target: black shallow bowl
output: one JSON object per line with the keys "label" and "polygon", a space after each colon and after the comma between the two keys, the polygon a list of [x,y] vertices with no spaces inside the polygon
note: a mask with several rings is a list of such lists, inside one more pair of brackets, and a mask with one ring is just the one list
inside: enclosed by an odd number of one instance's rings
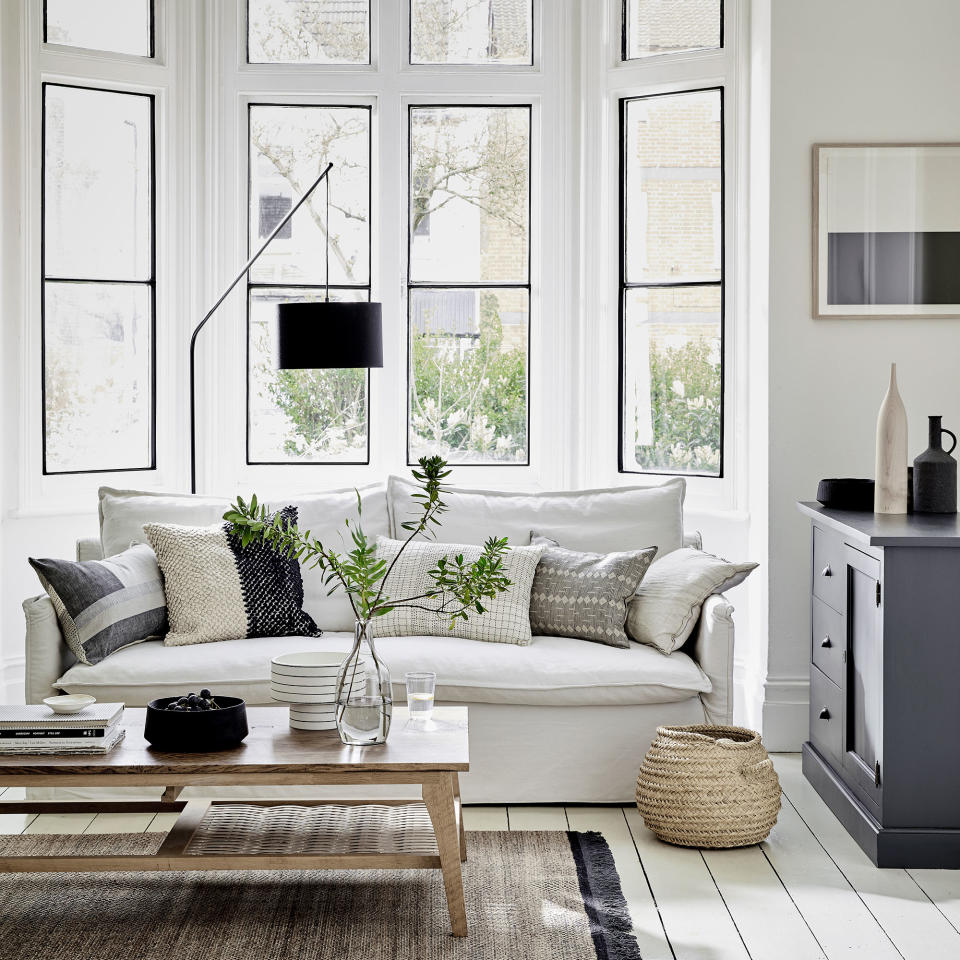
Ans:
{"label": "black shallow bowl", "polygon": [[874,507],[874,496],[875,482],[869,479],[847,478],[831,478],[821,480],[818,485],[817,500],[826,507],[835,509],[872,512]]}
{"label": "black shallow bowl", "polygon": [[178,697],[160,698],[147,703],[144,737],[151,745],[160,750],[171,752],[212,752],[230,749],[241,743],[248,733],[245,703],[241,698],[214,696],[215,701],[221,706],[219,710],[192,712],[174,712],[163,709],[169,704],[176,701]]}

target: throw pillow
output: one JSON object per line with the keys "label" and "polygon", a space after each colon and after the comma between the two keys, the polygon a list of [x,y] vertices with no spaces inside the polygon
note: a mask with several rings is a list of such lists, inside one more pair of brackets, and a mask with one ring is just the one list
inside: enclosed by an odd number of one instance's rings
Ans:
{"label": "throw pillow", "polygon": [[93,665],[124,647],[164,635],[167,629],[167,612],[161,575],[154,551],[142,543],[106,560],[74,561],[51,559],[28,559],[54,606],[67,645],[81,663]]}
{"label": "throw pillow", "polygon": [[750,562],[734,563],[693,548],[683,548],[654,561],[636,593],[628,605],[627,631],[634,640],[653,646],[667,654],[679,649],[691,634],[697,622],[703,602],[711,594],[720,593],[741,583],[759,564]]}
{"label": "throw pillow", "polygon": [[[164,577],[170,625],[164,644],[174,646],[248,637],[297,636],[319,636],[321,632],[313,620],[303,609],[303,585],[299,565],[294,559],[279,555],[267,546],[256,542],[244,547],[227,522],[201,527],[148,523],[143,528],[155,552]],[[297,523],[297,509],[288,505],[278,513],[290,523]]]}
{"label": "throw pillow", "polygon": [[534,531],[530,535],[531,544],[543,546],[543,552],[536,570],[530,597],[530,625],[533,634],[571,637],[603,643],[615,647],[628,648],[630,644],[625,629],[628,601],[633,596],[656,555],[657,547],[653,546],[642,550],[602,554],[569,550]]}
{"label": "throw pillow", "polygon": [[[484,601],[485,613],[470,612],[468,621],[457,620],[453,630],[448,629],[450,620],[428,610],[408,607],[401,607],[371,621],[373,637],[425,635],[430,636],[450,635],[467,639],[527,646],[531,640],[529,609],[531,587],[542,549],[538,546],[511,547],[503,558],[503,572],[513,583],[506,591]],[[396,598],[422,595],[434,585],[428,573],[441,558],[462,555],[467,563],[477,560],[484,550],[481,546],[449,544],[415,541],[410,544],[393,567],[386,585],[386,593]],[[390,565],[397,557],[404,542],[381,537],[377,541],[377,556]]]}

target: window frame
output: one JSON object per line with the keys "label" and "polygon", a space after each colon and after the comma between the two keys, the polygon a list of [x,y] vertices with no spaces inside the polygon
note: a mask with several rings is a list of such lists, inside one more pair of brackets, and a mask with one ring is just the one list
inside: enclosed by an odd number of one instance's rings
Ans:
{"label": "window frame", "polygon": [[48,0],[42,0],[41,27],[41,42],[46,46],[52,45],[62,49],[76,50],[109,57],[119,57],[132,58],[138,60],[155,60],[157,55],[156,44],[156,6],[157,0],[148,0],[148,54],[131,54],[118,51],[105,50],[69,44],[60,44],[48,40]]}
{"label": "window frame", "polygon": [[622,0],[620,19],[621,26],[620,33],[620,58],[623,63],[630,64],[646,62],[664,57],[691,56],[721,52],[725,49],[725,30],[726,24],[725,7],[725,0],[719,0],[719,45],[715,47],[706,47],[674,51],[667,51],[657,54],[652,54],[642,57],[629,57],[629,16],[631,0]]}
{"label": "window frame", "polygon": [[[144,472],[157,470],[157,198],[156,125],[157,101],[154,93],[95,86],[73,82],[42,80],[40,86],[40,135],[41,141],[40,188],[40,300],[41,472],[43,476],[58,476]],[[50,86],[145,98],[149,101],[150,123],[150,155],[149,176],[150,198],[150,274],[147,280],[122,280],[106,278],[49,276],[47,272],[46,255],[47,91]],[[48,468],[47,391],[47,333],[46,296],[48,283],[92,283],[102,285],[127,285],[147,288],[149,292],[150,318],[150,392],[149,465],[137,467],[107,467],[79,470],[52,470]]]}
{"label": "window frame", "polygon": [[506,70],[516,70],[529,71],[538,67],[537,46],[538,15],[539,13],[537,0],[528,0],[530,12],[530,60],[523,63],[501,63],[490,61],[477,63],[463,62],[413,62],[413,5],[416,0],[399,0],[405,6],[406,32],[407,37],[405,67],[416,69],[477,69],[501,71]]}
{"label": "window frame", "polygon": [[[726,155],[725,88],[721,84],[705,87],[684,88],[663,92],[620,97],[618,106],[619,124],[619,168],[618,187],[619,259],[618,334],[618,434],[617,453],[618,473],[633,476],[649,475],[658,476],[700,477],[712,480],[722,480],[724,476],[726,443],[725,419],[726,413],[726,226],[726,201],[727,179]],[[720,293],[720,431],[719,441],[720,463],[717,473],[630,469],[625,466],[624,433],[625,421],[626,321],[626,303],[628,292],[634,289],[662,289],[718,286]],[[627,152],[627,112],[629,103],[690,94],[719,92],[720,114],[720,275],[719,280],[627,281],[627,201],[628,179]]]}
{"label": "window frame", "polygon": [[[361,460],[338,460],[322,461],[300,460],[251,460],[251,356],[250,345],[253,291],[265,289],[283,289],[325,290],[325,284],[253,282],[248,271],[245,281],[246,300],[245,315],[246,340],[245,355],[245,462],[248,467],[281,467],[369,466],[371,461],[371,380],[369,368],[366,373],[366,457]],[[368,280],[366,284],[327,284],[331,290],[354,290],[367,292],[367,302],[372,301],[373,279],[373,233],[374,221],[373,188],[374,175],[373,166],[373,130],[374,108],[369,104],[360,104],[278,101],[268,102],[251,99],[246,102],[247,182],[246,227],[248,259],[253,253],[253,245],[250,241],[252,228],[251,217],[254,172],[249,161],[252,112],[258,106],[293,108],[348,109],[362,109],[368,112],[367,142],[368,172],[368,202],[369,218],[367,234]],[[329,186],[326,180],[322,187]]]}
{"label": "window frame", "polygon": [[[405,273],[406,329],[405,419],[406,423],[405,452],[407,466],[415,465],[418,461],[412,458],[410,440],[410,399],[413,380],[412,361],[412,291],[419,289],[428,290],[525,290],[527,295],[526,368],[526,455],[523,461],[489,462],[450,462],[450,466],[460,468],[530,467],[533,461],[531,454],[532,441],[531,430],[532,353],[533,335],[532,329],[533,289],[532,283],[534,147],[534,104],[530,101],[483,103],[474,100],[465,102],[407,102],[406,107],[406,177],[404,194],[406,217],[406,269]],[[412,254],[414,233],[411,214],[413,182],[413,111],[420,109],[524,108],[528,118],[527,159],[528,172],[527,195],[526,280],[522,283],[473,282],[443,283],[436,281],[414,281],[411,277]]]}

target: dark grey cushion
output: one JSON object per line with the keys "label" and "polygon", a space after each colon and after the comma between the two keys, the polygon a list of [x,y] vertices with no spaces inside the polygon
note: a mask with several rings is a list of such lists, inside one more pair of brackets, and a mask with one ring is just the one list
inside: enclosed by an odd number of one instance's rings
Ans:
{"label": "dark grey cushion", "polygon": [[530,544],[544,547],[535,575],[530,600],[530,622],[533,635],[553,635],[579,638],[623,648],[631,645],[625,629],[628,601],[634,594],[657,552],[656,545],[641,550],[600,554],[569,550],[533,531]]}
{"label": "dark grey cushion", "polygon": [[161,637],[167,632],[167,610],[162,579],[154,551],[146,544],[137,544],[120,554],[104,560],[88,561],[73,561],[54,559],[28,559],[54,605],[67,644],[80,662],[94,665],[119,649],[148,639]]}

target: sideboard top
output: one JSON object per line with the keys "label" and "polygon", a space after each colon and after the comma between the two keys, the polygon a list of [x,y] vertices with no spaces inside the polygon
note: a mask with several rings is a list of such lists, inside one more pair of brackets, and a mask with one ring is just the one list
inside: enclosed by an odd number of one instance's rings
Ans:
{"label": "sideboard top", "polygon": [[931,546],[960,548],[960,514],[917,514],[890,515],[826,508],[817,502],[798,502],[798,507],[802,513],[827,527],[840,531],[850,538],[872,546]]}

